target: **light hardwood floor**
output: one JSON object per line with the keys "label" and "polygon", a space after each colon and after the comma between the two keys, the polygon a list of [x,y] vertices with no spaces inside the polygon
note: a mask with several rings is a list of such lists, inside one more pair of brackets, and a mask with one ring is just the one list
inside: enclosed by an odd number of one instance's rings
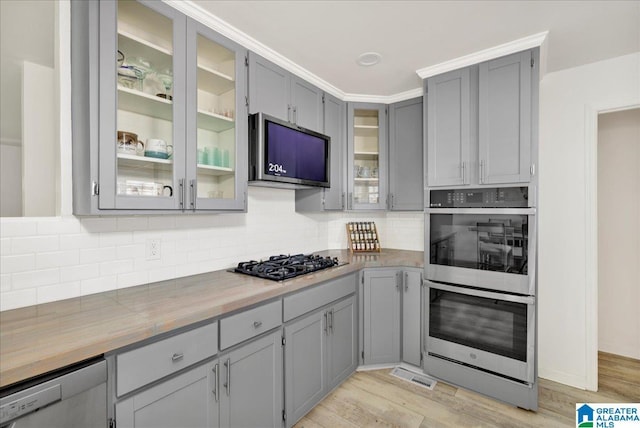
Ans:
{"label": "light hardwood floor", "polygon": [[296,428],[394,426],[403,427],[575,427],[575,402],[603,403],[608,402],[640,402],[640,361],[601,352],[599,358],[599,392],[581,390],[543,379],[539,379],[539,411],[532,412],[510,406],[476,393],[439,382],[433,391],[427,390],[391,376],[388,369],[355,373],[296,424]]}

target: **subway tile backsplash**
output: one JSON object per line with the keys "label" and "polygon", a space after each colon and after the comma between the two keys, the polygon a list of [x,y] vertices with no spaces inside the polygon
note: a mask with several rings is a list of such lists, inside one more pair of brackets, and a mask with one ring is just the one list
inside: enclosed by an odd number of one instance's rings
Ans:
{"label": "subway tile backsplash", "polygon": [[[249,212],[245,214],[110,217],[0,218],[0,311],[190,275],[232,267],[239,261],[262,258],[275,254],[319,251],[329,248],[346,248],[345,223],[351,221],[376,221],[383,247],[423,251],[423,213],[340,213],[300,214],[295,212],[295,193],[290,190],[249,187]],[[161,260],[146,260],[146,243],[148,239],[160,239]]]}

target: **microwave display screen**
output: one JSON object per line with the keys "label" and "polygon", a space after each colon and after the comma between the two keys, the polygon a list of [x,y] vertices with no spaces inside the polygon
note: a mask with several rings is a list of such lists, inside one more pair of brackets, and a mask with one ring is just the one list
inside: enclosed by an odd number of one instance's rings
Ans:
{"label": "microwave display screen", "polygon": [[307,134],[267,120],[265,132],[265,145],[264,174],[273,176],[284,177],[320,182],[328,181],[326,164],[328,159],[329,140]]}

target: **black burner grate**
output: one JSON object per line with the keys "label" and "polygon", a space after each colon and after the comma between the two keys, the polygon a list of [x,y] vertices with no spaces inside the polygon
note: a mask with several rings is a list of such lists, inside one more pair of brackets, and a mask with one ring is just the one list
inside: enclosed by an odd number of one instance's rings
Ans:
{"label": "black burner grate", "polygon": [[278,281],[284,280],[339,265],[338,258],[325,257],[311,254],[307,255],[301,254],[295,255],[287,255],[271,256],[267,261],[249,261],[239,263],[234,272],[241,273],[271,280]]}

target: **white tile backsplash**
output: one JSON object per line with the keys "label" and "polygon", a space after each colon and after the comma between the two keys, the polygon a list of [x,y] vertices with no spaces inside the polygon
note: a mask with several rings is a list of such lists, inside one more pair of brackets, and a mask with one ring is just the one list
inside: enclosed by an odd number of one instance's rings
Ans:
{"label": "white tile backsplash", "polygon": [[[0,218],[1,268],[0,310],[4,310],[206,272],[234,267],[239,261],[264,258],[274,254],[305,253],[331,248],[347,248],[345,223],[349,221],[375,221],[379,231],[383,248],[423,250],[423,213],[336,213],[300,214],[295,212],[295,194],[292,190],[250,187],[248,213],[211,215],[152,216],[78,218],[74,217],[40,218]],[[161,260],[146,260],[146,240],[161,239]]]}

